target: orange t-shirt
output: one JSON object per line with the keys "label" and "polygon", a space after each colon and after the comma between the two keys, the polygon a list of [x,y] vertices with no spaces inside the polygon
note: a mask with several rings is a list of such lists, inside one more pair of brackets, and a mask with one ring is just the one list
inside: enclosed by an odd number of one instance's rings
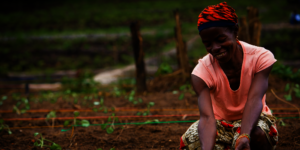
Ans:
{"label": "orange t-shirt", "polygon": [[[230,88],[230,85],[227,77],[219,65],[216,59],[214,59],[212,55],[208,54],[201,59],[199,59],[198,63],[194,69],[192,73],[193,74],[201,78],[207,85],[210,90],[210,93],[214,115],[216,120],[226,120],[230,121],[235,120],[242,119],[243,112],[248,96],[251,84],[255,74],[267,68],[277,61],[274,56],[270,51],[265,49],[261,47],[254,46],[244,42],[240,41],[243,51],[243,61],[242,65],[240,81],[240,85],[238,89],[234,91]],[[266,95],[264,95],[262,99],[263,108],[262,112],[269,114],[271,114],[270,110],[266,104]]]}

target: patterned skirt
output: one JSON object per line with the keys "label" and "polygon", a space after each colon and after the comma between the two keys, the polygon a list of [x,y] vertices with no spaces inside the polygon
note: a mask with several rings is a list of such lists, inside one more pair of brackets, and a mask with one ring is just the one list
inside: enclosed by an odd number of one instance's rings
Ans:
{"label": "patterned skirt", "polygon": [[[216,120],[217,122],[217,130],[216,143],[214,149],[215,150],[227,150],[234,149],[235,143],[239,135],[241,126],[241,120],[232,121]],[[190,126],[188,130],[182,135],[180,142],[180,149],[183,150],[201,150],[201,146],[198,134],[198,124],[199,120],[198,120]],[[276,126],[276,118],[273,116],[265,114],[262,113],[259,119],[257,126],[261,128],[265,133],[267,137],[272,146],[275,141],[277,144],[278,140],[278,132]],[[273,149],[275,149],[276,145],[275,146],[274,144]]]}

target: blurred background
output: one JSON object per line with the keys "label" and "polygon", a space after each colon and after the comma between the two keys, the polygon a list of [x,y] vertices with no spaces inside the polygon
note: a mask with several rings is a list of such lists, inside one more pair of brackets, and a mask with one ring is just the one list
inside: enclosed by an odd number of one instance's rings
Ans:
{"label": "blurred background", "polygon": [[[92,76],[105,71],[122,67],[134,63],[129,24],[134,21],[139,21],[141,33],[143,40],[143,49],[146,58],[157,56],[176,47],[174,35],[175,20],[173,11],[177,9],[180,15],[181,27],[183,40],[188,41],[197,36],[197,18],[199,14],[206,6],[220,3],[220,1],[214,0],[207,1],[193,0],[115,0],[106,1],[102,0],[66,0],[62,1],[54,0],[46,0],[42,1],[34,0],[23,1],[19,0],[1,1],[0,10],[0,57],[0,82],[7,85],[13,83],[60,82],[64,77]],[[299,12],[300,0],[285,0],[266,1],[254,0],[249,1],[230,0],[226,2],[234,8],[239,17],[247,16],[247,7],[252,6],[259,10],[259,18],[262,24],[261,36],[259,45],[272,51],[277,59],[287,64],[296,66],[291,61],[299,61],[300,36],[299,25],[290,23],[292,12]],[[189,42],[188,49],[189,62],[193,67],[198,59],[207,54],[199,39]],[[152,72],[156,72],[159,66],[176,69],[177,61],[175,57],[167,55],[151,61],[148,65],[153,66]],[[2,89],[10,87],[2,85]]]}
{"label": "blurred background", "polygon": [[[30,0],[10,0],[0,2],[0,143],[0,147],[4,149],[43,149],[42,143],[43,137],[52,141],[44,143],[52,145],[52,149],[99,149],[103,148],[112,150],[119,149],[151,149],[178,148],[181,136],[192,123],[199,119],[199,113],[197,105],[197,97],[190,82],[190,73],[200,58],[207,54],[198,34],[197,25],[198,15],[206,6],[218,4],[223,1],[212,0]],[[300,125],[299,115],[300,97],[300,15],[300,0],[227,0],[228,5],[234,8],[239,18],[240,29],[239,38],[252,44],[261,46],[273,52],[277,60],[269,77],[269,88],[267,92],[267,104],[277,119],[277,125],[280,137],[277,149],[300,149],[299,143]],[[137,65],[140,70],[135,71],[135,59],[139,60]],[[140,27],[130,30],[137,21]],[[136,56],[137,52],[144,55]],[[176,19],[175,11],[178,15]]]}

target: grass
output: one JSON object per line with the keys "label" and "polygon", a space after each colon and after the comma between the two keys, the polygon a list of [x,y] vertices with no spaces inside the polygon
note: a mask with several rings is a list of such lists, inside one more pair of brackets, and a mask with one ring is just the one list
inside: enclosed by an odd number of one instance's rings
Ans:
{"label": "grass", "polygon": [[[116,66],[118,67],[130,64],[134,62],[130,37],[119,37],[117,38],[101,38],[91,39],[87,38],[69,39],[60,39],[38,40],[19,39],[15,41],[0,41],[3,50],[0,53],[4,57],[0,61],[1,66],[0,73],[4,74],[8,72],[22,72],[37,73],[41,71],[50,73],[59,70],[95,69]],[[162,33],[158,32],[150,35],[143,35],[143,49],[145,53],[145,57],[149,57],[170,49],[171,47],[175,46],[175,42],[173,38],[173,33]]]}

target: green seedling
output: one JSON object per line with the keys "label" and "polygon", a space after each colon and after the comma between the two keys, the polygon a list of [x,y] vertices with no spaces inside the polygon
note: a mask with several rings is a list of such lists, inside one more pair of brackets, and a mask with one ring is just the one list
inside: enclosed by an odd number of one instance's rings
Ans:
{"label": "green seedling", "polygon": [[73,103],[76,104],[78,103],[78,97],[77,93],[74,92],[71,94],[73,98]]}
{"label": "green seedling", "polygon": [[100,102],[99,101],[95,101],[94,104],[95,106],[100,105]]}
{"label": "green seedling", "polygon": [[[180,91],[181,91],[185,93],[185,92],[189,92],[190,93],[193,95],[195,95],[196,94],[193,89],[191,85],[192,84],[185,84],[181,86],[180,85],[180,89],[179,87]],[[174,94],[174,93],[173,92],[173,94]]]}
{"label": "green seedling", "polygon": [[273,66],[272,72],[273,74],[277,74],[280,77],[289,81],[299,83],[300,81],[300,69],[296,70],[298,71],[293,71],[293,69],[292,68],[281,64],[277,62]]}
{"label": "green seedling", "polygon": [[299,84],[290,83],[292,84],[287,83],[285,87],[285,91],[287,92],[288,90],[288,94],[286,95],[284,95],[284,96],[287,101],[291,101],[292,99],[292,93],[294,92],[296,97],[299,98],[300,98],[300,89]]}
{"label": "green seedling", "polygon": [[7,96],[2,96],[1,100],[2,98],[2,101],[7,100]]}
{"label": "green seedling", "polygon": [[145,124],[158,123],[160,121],[158,119],[154,119],[152,120],[148,120],[143,123]]}
{"label": "green seedling", "polygon": [[278,121],[280,126],[287,126],[282,119],[279,119]]}
{"label": "green seedling", "polygon": [[[113,133],[115,128],[114,125],[115,122],[118,122],[119,118],[118,120],[118,117],[115,116],[115,113],[112,113],[111,116],[109,116],[106,123],[101,125],[101,127],[104,131],[105,129],[108,134],[109,134]],[[111,110],[114,111],[115,111],[114,107],[112,107]],[[107,128],[107,124],[112,124],[108,127]]]}
{"label": "green seedling", "polygon": [[68,88],[65,92],[65,94],[71,94],[73,92],[69,89]]}
{"label": "green seedling", "polygon": [[[79,124],[80,124],[84,127],[88,127],[90,124],[88,120],[78,120],[77,117],[78,117],[80,113],[77,111],[75,111],[74,114],[74,119],[71,121],[73,121],[73,125],[75,126]],[[64,122],[64,126],[68,126],[69,125],[71,120],[67,120]]]}
{"label": "green seedling", "polygon": [[118,117],[115,117],[115,115],[113,112],[111,116],[109,116],[109,117],[106,124],[111,122],[111,124],[107,129],[106,127],[106,132],[109,134],[113,133],[115,128],[114,125],[114,123],[118,121]]}
{"label": "green seedling", "polygon": [[73,98],[76,98],[77,97],[77,93],[74,92],[71,94]]}
{"label": "green seedling", "polygon": [[114,94],[116,97],[120,97],[121,96],[121,92],[120,89],[119,89],[116,87],[114,87]]}
{"label": "green seedling", "polygon": [[135,92],[136,91],[132,90],[128,98],[129,101],[132,102],[133,102],[135,94]]}
{"label": "green seedling", "polygon": [[27,111],[25,109],[21,109],[21,111],[15,104],[13,107],[13,111],[17,113],[19,115],[25,113]]}
{"label": "green seedling", "polygon": [[150,115],[150,107],[152,107],[156,104],[153,102],[149,102],[147,106],[147,114]]}
{"label": "green seedling", "polygon": [[136,91],[132,90],[128,97],[126,96],[125,97],[126,100],[128,98],[129,102],[133,103],[135,105],[139,103],[142,103],[143,102],[142,98],[140,98],[136,99],[135,96],[135,92]]}
{"label": "green seedling", "polygon": [[178,91],[175,90],[171,93],[175,94],[178,94]]}
{"label": "green seedling", "polygon": [[2,96],[2,98],[0,100],[0,107],[3,103],[3,100],[4,102],[7,98],[7,96]]}
{"label": "green seedling", "polygon": [[5,128],[9,134],[13,134],[12,133],[8,125],[6,124],[4,124],[4,120],[2,119],[0,119],[0,131],[4,130]]}
{"label": "green seedling", "polygon": [[139,98],[138,100],[141,104],[143,102],[142,98]]}
{"label": "green seedling", "polygon": [[74,102],[72,103],[77,104],[78,103],[78,99],[76,98],[74,98]]}
{"label": "green seedling", "polygon": [[56,112],[54,111],[50,111],[47,115],[45,120],[48,126],[50,126],[48,122],[49,119],[53,120],[52,121],[52,127],[54,127],[54,124],[56,116]]}
{"label": "green seedling", "polygon": [[165,63],[161,63],[156,73],[154,74],[157,76],[167,74],[174,72],[173,71],[170,65],[169,64],[164,62]]}
{"label": "green seedling", "polygon": [[145,116],[150,115],[150,108],[154,106],[156,104],[153,102],[149,102],[147,105],[147,111],[141,112],[137,112],[136,116],[137,114],[138,116],[141,115]]}
{"label": "green seedling", "polygon": [[181,93],[179,97],[178,98],[179,100],[183,100],[184,98],[184,93]]}
{"label": "green seedling", "polygon": [[94,107],[93,110],[94,112],[98,112],[98,110],[101,111],[102,109],[105,114],[106,112],[107,114],[108,110],[106,106],[104,106],[104,99],[102,98],[101,97],[100,101],[94,101],[93,103]]}
{"label": "green seedling", "polygon": [[7,98],[7,96],[2,96],[2,98],[0,100],[0,107],[3,103],[3,100],[4,102]]}
{"label": "green seedling", "polygon": [[[17,104],[13,106],[13,108],[14,112],[15,112],[19,115],[26,112],[26,110],[29,110],[30,108],[29,102],[27,98],[21,98],[21,100],[16,103]],[[21,108],[20,110],[19,106],[25,106],[25,108]],[[23,104],[25,105],[20,105]]]}
{"label": "green seedling", "polygon": [[[37,132],[33,134],[35,135],[33,136],[38,137],[36,136],[40,135],[40,139],[36,139],[38,140],[35,142],[34,141],[34,146],[38,146],[38,147],[40,146],[41,148],[45,147],[49,147],[50,149],[51,150],[62,150],[61,146],[55,143],[54,142],[44,138],[40,133]],[[47,141],[51,143],[51,145],[45,145],[45,141]]]}

